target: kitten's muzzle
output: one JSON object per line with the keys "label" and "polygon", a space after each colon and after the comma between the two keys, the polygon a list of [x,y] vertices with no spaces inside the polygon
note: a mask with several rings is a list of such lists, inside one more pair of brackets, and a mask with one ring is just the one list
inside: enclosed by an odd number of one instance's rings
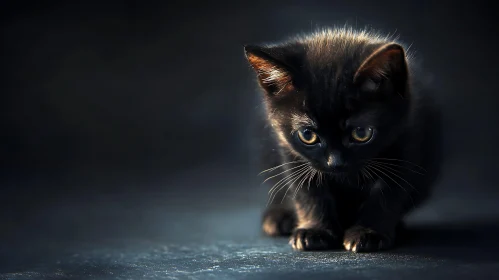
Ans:
{"label": "kitten's muzzle", "polygon": [[329,168],[340,168],[344,166],[345,166],[345,164],[342,158],[339,154],[340,153],[329,153],[327,156],[326,162],[326,166]]}
{"label": "kitten's muzzle", "polygon": [[324,171],[334,173],[342,173],[347,171],[347,166],[344,161],[340,154],[336,152],[332,152],[327,155],[326,161],[324,165]]}

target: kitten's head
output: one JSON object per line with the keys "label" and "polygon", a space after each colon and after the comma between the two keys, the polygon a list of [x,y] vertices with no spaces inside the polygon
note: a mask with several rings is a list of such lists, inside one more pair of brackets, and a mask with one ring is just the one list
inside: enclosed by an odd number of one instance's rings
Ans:
{"label": "kitten's head", "polygon": [[245,50],[247,59],[257,74],[259,84],[264,91],[264,98],[269,121],[277,135],[280,143],[288,152],[308,161],[315,169],[332,174],[346,174],[357,171],[365,159],[376,157],[402,133],[409,112],[410,92],[406,54],[402,46],[383,38],[364,32],[357,33],[350,30],[328,30],[282,44],[270,46],[246,46]]}

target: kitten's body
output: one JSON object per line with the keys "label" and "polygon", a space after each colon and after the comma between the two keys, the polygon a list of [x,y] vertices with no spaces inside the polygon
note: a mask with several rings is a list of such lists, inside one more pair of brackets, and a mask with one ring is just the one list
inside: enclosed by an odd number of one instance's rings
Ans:
{"label": "kitten's body", "polygon": [[[415,86],[417,80],[400,45],[371,33],[343,29],[324,31],[278,45],[266,47],[246,46],[247,58],[258,74],[259,82],[265,93],[263,99],[266,107],[270,140],[265,148],[267,162],[273,166],[282,165],[275,174],[283,172],[284,180],[277,176],[277,186],[271,194],[271,204],[264,214],[263,229],[268,235],[290,235],[293,248],[303,250],[331,249],[343,245],[349,251],[370,251],[392,247],[395,237],[395,229],[406,213],[426,198],[438,174],[440,157],[439,114],[431,102],[429,94]],[[365,143],[351,140],[352,128],[362,132],[371,131],[370,137]],[[318,141],[309,145],[295,135],[312,131]]]}

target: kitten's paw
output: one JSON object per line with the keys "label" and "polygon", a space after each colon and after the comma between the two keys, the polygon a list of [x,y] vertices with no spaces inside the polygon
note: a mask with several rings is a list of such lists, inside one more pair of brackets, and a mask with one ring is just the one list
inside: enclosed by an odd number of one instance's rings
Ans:
{"label": "kitten's paw", "polygon": [[294,213],[289,209],[282,207],[271,207],[266,210],[263,216],[262,229],[265,234],[271,236],[289,236],[293,230],[295,226],[296,222]]}
{"label": "kitten's paw", "polygon": [[298,228],[292,234],[289,242],[294,249],[303,251],[320,250],[325,250],[337,248],[339,244],[338,240],[331,230],[319,229],[308,229]]}
{"label": "kitten's paw", "polygon": [[377,232],[371,229],[365,227],[359,226],[353,226],[345,232],[343,245],[346,250],[354,252],[370,252],[388,249],[393,246],[393,239],[386,235]]}

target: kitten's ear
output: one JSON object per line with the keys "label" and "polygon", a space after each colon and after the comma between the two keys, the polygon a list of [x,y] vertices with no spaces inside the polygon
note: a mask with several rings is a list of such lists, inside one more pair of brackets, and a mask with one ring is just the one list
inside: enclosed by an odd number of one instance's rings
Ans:
{"label": "kitten's ear", "polygon": [[256,72],[259,84],[268,94],[273,95],[283,94],[284,93],[293,90],[292,70],[290,66],[286,64],[285,50],[278,48],[268,48],[250,45],[244,46],[246,57],[249,63]]}
{"label": "kitten's ear", "polygon": [[408,94],[407,90],[408,76],[408,71],[405,51],[404,51],[403,47],[395,43],[389,43],[378,48],[363,62],[357,71],[354,76],[354,83],[357,83],[363,89],[367,91],[376,91],[381,85],[384,92],[397,93],[404,97]]}

